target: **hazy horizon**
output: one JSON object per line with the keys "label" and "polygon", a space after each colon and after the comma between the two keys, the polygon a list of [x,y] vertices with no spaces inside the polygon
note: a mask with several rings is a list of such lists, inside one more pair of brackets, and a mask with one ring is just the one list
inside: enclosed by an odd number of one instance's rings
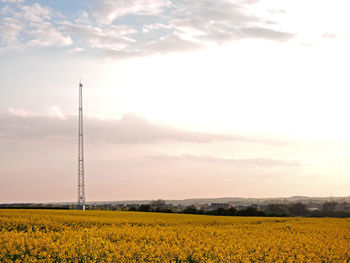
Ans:
{"label": "hazy horizon", "polygon": [[263,198],[286,196],[349,196],[350,174],[350,123],[347,119],[350,108],[348,101],[350,81],[347,73],[348,49],[350,37],[347,26],[350,19],[347,13],[350,3],[329,1],[227,0],[181,1],[167,0],[99,0],[55,1],[33,0],[0,0],[0,202],[62,202],[76,200],[77,191],[78,97],[78,84],[81,77],[83,84],[85,151],[86,200],[140,200],[201,198],[226,196],[259,197]]}
{"label": "hazy horizon", "polygon": [[[134,203],[141,202],[145,202],[149,201],[150,202],[159,200],[168,201],[178,201],[176,202],[195,200],[193,201],[203,200],[207,200],[218,201],[224,199],[238,199],[238,202],[251,199],[256,200],[277,200],[282,199],[286,200],[290,199],[289,201],[302,199],[305,198],[309,200],[320,199],[330,199],[328,201],[340,199],[345,198],[350,198],[350,196],[292,196],[260,197],[246,197],[233,196],[229,197],[198,197],[178,199],[159,198],[157,199],[134,199],[112,200],[89,200],[85,203],[88,205],[92,203],[117,203],[130,202]],[[40,202],[4,202],[0,204],[58,204],[63,203],[74,204],[78,201],[74,200],[69,201],[54,201],[46,202],[48,201]],[[234,201],[226,201],[230,203]],[[295,201],[298,202],[300,201]]]}

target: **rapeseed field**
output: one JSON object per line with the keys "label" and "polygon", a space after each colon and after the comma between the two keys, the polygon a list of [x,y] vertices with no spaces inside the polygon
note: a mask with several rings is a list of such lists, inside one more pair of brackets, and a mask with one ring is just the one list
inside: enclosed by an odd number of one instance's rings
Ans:
{"label": "rapeseed field", "polygon": [[152,213],[130,212],[82,211],[34,210],[0,210],[0,262],[350,262],[350,219],[338,219],[322,218],[318,219],[300,218],[274,218],[228,217]]}

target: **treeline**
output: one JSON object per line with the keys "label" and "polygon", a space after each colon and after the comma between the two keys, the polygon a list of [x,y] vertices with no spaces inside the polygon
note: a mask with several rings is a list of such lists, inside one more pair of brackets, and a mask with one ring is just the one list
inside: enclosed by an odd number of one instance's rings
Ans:
{"label": "treeline", "polygon": [[74,209],[75,207],[76,206],[68,205],[59,205],[45,204],[41,204],[23,203],[20,203],[16,204],[0,204],[0,209],[48,209],[61,210],[65,210]]}
{"label": "treeline", "polygon": [[128,208],[128,211],[132,211],[149,212],[155,212],[168,213],[172,213],[176,212],[173,207],[161,207],[157,206],[155,207],[149,204],[144,204],[138,207],[132,207]]}
{"label": "treeline", "polygon": [[150,212],[173,213],[193,214],[202,215],[207,215],[230,216],[266,216],[266,212],[258,210],[254,207],[249,207],[242,209],[238,210],[232,207],[227,209],[223,208],[219,208],[211,210],[205,209],[198,209],[193,206],[188,206],[182,209],[177,209],[169,207],[153,207],[149,204],[144,204],[138,207],[131,207],[126,210],[131,211]]}
{"label": "treeline", "polygon": [[211,210],[199,209],[194,208],[196,207],[186,207],[182,212],[186,214],[197,214],[208,215],[229,216],[265,216],[267,215],[263,211],[259,210],[255,207],[250,206],[239,210],[233,207],[229,208],[219,208]]}
{"label": "treeline", "polygon": [[[199,206],[175,206],[167,203],[163,200],[158,200],[145,204],[139,205],[135,204],[131,205],[120,204],[116,205],[110,204],[101,204],[87,205],[86,210],[126,211],[155,212],[168,213],[179,213],[205,215],[232,216],[251,216],[274,217],[291,217],[295,216],[306,217],[330,217],[345,218],[350,217],[350,204],[345,202],[341,203],[333,202],[326,202],[322,204],[305,204],[301,203],[281,204],[270,204],[261,206],[259,205],[233,207],[228,204],[221,204],[226,206],[224,207],[215,207],[207,205]],[[40,204],[22,203],[24,204],[0,204],[0,209],[60,209],[71,210],[76,209],[76,205]]]}
{"label": "treeline", "polygon": [[316,217],[337,217],[341,218],[350,217],[350,204],[346,203],[326,202],[317,206],[319,208],[311,208],[306,205],[302,203],[282,204],[269,204],[264,210],[267,216],[279,216],[283,217],[290,216]]}
{"label": "treeline", "polygon": [[[233,216],[249,216],[272,217],[292,217],[296,216],[307,217],[334,217],[343,218],[350,217],[350,209],[344,210],[335,209],[339,205],[334,202],[327,202],[321,205],[321,209],[311,210],[313,209],[308,209],[306,205],[302,203],[282,204],[270,204],[262,208],[255,206],[250,206],[238,209],[234,207],[225,208],[221,207],[214,209],[209,209],[197,208],[194,206],[189,206],[182,208],[176,208],[171,206],[167,206],[163,203],[161,206],[157,206],[150,204],[144,204],[140,206],[131,207],[126,210],[131,211],[152,212],[175,213],[193,214],[204,215]],[[348,206],[344,207],[348,209]]]}

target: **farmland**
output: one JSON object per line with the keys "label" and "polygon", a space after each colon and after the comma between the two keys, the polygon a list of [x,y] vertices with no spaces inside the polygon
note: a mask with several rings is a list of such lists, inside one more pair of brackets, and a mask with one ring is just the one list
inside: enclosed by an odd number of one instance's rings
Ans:
{"label": "farmland", "polygon": [[263,262],[347,262],[350,257],[350,219],[311,218],[282,218],[226,217],[153,213],[128,212],[37,210],[0,210],[0,262],[86,262],[90,261],[107,262]]}

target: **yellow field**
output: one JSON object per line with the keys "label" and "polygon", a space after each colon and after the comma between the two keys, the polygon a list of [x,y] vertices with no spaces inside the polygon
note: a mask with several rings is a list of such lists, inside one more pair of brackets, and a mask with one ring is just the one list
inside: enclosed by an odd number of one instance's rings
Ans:
{"label": "yellow field", "polygon": [[131,212],[67,211],[11,210],[0,210],[0,262],[68,262],[86,262],[90,261],[107,262],[347,262],[350,257],[350,219],[265,218],[227,217]]}

